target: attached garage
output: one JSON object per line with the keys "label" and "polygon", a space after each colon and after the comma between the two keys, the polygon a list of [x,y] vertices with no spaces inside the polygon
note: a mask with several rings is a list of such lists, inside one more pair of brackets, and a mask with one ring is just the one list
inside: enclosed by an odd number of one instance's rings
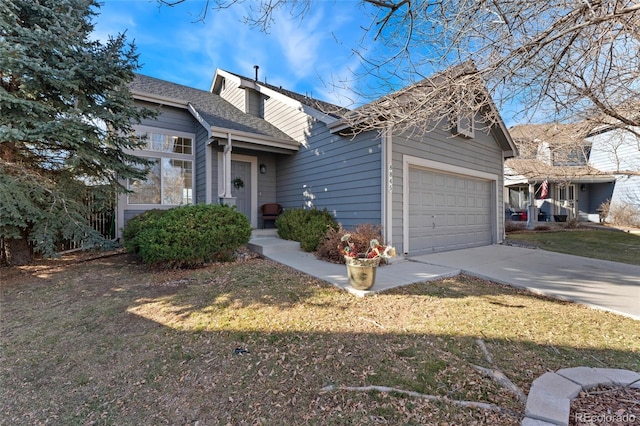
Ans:
{"label": "attached garage", "polygon": [[414,164],[407,164],[406,205],[405,251],[410,255],[417,255],[487,245],[496,242],[496,179],[487,174],[480,173],[476,176],[459,173],[452,167],[445,167],[450,170],[426,167]]}

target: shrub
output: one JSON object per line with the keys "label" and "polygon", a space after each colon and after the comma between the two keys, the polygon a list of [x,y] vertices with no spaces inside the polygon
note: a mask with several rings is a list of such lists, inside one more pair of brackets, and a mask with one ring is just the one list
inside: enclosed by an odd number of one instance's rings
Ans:
{"label": "shrub", "polygon": [[307,210],[303,209],[287,209],[279,216],[275,223],[278,230],[278,235],[284,239],[300,242],[301,247],[304,251],[311,252],[316,250],[319,242],[326,233],[328,229],[337,229],[338,225],[331,214],[325,209],[322,210],[314,209]]}
{"label": "shrub", "polygon": [[576,229],[580,227],[579,222],[577,218],[572,218],[567,221],[566,226],[565,224],[566,229]]}
{"label": "shrub", "polygon": [[620,202],[610,205],[608,212],[608,221],[615,225],[622,226],[628,226],[633,227],[640,226],[640,208],[633,204],[625,202]]}
{"label": "shrub", "polygon": [[122,234],[126,250],[133,253],[139,253],[140,248],[136,236],[146,229],[154,226],[160,218],[167,210],[153,209],[154,210],[149,210],[136,216],[129,220],[123,229]]}
{"label": "shrub", "polygon": [[[335,263],[344,263],[344,257],[337,248],[341,242],[341,238],[348,233],[351,235],[350,242],[354,244],[356,251],[363,253],[369,249],[371,240],[376,239],[382,241],[382,229],[380,225],[364,224],[359,224],[350,232],[345,230],[341,227],[338,229],[331,229],[327,231],[324,237],[319,244],[315,255],[320,259]],[[380,262],[384,262],[383,258]]]}
{"label": "shrub", "polygon": [[599,215],[599,222],[601,223],[605,223],[610,210],[611,204],[610,200],[608,198],[605,202],[601,203],[601,204],[598,209]]}
{"label": "shrub", "polygon": [[338,247],[341,242],[341,238],[348,232],[341,227],[337,229],[330,228],[325,235],[320,241],[316,253],[316,258],[334,263],[344,263],[344,256],[339,252]]}
{"label": "shrub", "polygon": [[144,262],[153,265],[162,265],[167,268],[191,267],[200,265],[214,260],[225,261],[233,258],[233,252],[239,247],[248,243],[251,235],[251,227],[246,217],[233,207],[218,205],[207,205],[201,204],[180,207],[164,211],[156,217],[152,215],[151,220],[139,227],[139,231],[132,239],[133,246],[138,248],[138,253]]}
{"label": "shrub", "polygon": [[506,233],[523,231],[526,227],[526,222],[505,221],[505,231]]}

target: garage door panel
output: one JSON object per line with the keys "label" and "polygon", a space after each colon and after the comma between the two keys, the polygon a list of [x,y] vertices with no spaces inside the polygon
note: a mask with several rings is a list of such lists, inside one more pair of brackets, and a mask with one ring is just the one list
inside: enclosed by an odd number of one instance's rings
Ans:
{"label": "garage door panel", "polygon": [[409,250],[411,254],[418,254],[491,244],[492,240],[491,208],[492,202],[492,186],[490,181],[443,173],[433,170],[409,168]]}

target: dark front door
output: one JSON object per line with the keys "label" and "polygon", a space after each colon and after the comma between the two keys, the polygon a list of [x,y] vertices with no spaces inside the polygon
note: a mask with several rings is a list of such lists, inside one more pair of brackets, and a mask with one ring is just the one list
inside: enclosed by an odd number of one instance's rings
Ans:
{"label": "dark front door", "polygon": [[236,203],[237,209],[247,217],[250,222],[252,209],[251,202],[251,163],[242,161],[231,161],[232,196],[236,198]]}

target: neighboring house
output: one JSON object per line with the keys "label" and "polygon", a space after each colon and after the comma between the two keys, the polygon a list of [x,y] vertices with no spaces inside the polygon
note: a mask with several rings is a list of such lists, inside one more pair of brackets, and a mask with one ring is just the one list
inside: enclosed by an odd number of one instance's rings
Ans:
{"label": "neighboring house", "polygon": [[545,221],[564,221],[572,219],[597,222],[604,219],[601,207],[608,199],[613,204],[630,203],[640,208],[640,140],[629,131],[601,126],[596,130],[580,132],[580,127],[584,129],[589,124],[581,123],[577,125],[547,124],[516,126],[509,131],[519,150],[519,157],[505,161],[505,217],[512,220]]}
{"label": "neighboring house", "polygon": [[[596,169],[612,174],[615,179],[611,195],[607,197],[611,203],[610,212],[628,206],[636,217],[630,221],[640,226],[640,135],[640,128],[634,128],[636,134],[623,129],[606,126],[592,132],[586,139],[591,145],[589,164]],[[602,188],[606,194],[592,194],[597,198],[608,194],[609,188]]]}
{"label": "neighboring house", "polygon": [[146,120],[137,130],[148,139],[148,148],[139,155],[159,159],[148,180],[127,183],[135,193],[119,197],[118,228],[134,215],[151,208],[166,208],[189,203],[232,203],[249,218],[253,227],[261,227],[259,211],[262,204],[277,202],[285,208],[326,208],[346,229],[362,223],[381,224],[385,241],[395,246],[399,253],[417,254],[499,243],[503,238],[503,162],[515,152],[515,147],[502,121],[486,130],[472,118],[461,131],[441,129],[423,135],[395,132],[391,127],[384,132],[373,131],[354,132],[344,116],[350,111],[268,84],[217,69],[210,93],[139,75],[131,86],[135,99],[142,105],[159,108],[160,114],[155,120]]}

